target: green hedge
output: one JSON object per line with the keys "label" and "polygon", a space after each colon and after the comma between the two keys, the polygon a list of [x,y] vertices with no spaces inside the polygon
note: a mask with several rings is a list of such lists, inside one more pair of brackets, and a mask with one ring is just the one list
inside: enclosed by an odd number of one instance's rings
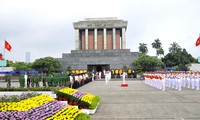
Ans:
{"label": "green hedge", "polygon": [[88,114],[84,113],[80,113],[75,119],[76,120],[90,120],[90,116]]}
{"label": "green hedge", "polygon": [[95,96],[92,101],[91,105],[89,105],[89,109],[95,109],[100,101],[100,97],[99,96]]}
{"label": "green hedge", "polygon": [[59,89],[46,87],[42,88],[17,88],[11,87],[13,88],[0,88],[0,91],[53,91],[55,92]]}

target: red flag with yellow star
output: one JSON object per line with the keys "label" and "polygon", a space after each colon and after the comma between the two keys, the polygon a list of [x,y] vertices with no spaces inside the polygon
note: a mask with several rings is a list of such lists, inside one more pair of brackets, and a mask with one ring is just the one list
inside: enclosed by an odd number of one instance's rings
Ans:
{"label": "red flag with yellow star", "polygon": [[10,44],[5,40],[5,49],[8,49],[6,50],[11,51],[12,48]]}
{"label": "red flag with yellow star", "polygon": [[196,46],[199,46],[200,44],[200,35],[196,42]]}

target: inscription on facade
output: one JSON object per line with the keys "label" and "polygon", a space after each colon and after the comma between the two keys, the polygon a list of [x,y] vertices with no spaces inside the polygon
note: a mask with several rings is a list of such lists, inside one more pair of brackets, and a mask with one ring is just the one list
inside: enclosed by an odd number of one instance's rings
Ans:
{"label": "inscription on facade", "polygon": [[105,27],[105,26],[109,27],[113,27],[114,25],[112,23],[108,24],[102,23],[99,23],[95,24],[89,24],[86,26],[91,27]]}

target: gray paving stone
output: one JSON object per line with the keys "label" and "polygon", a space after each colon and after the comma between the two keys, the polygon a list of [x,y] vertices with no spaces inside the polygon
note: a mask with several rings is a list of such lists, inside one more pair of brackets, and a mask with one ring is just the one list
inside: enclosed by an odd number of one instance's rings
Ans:
{"label": "gray paving stone", "polygon": [[[174,90],[176,89],[166,88],[166,91],[162,91],[147,85],[145,85],[143,81],[137,80],[133,80],[129,79],[127,82],[129,86],[127,87],[122,87],[120,86],[122,82],[121,79],[113,79],[106,85],[104,80],[98,80],[82,86],[79,90],[97,95],[101,97],[101,102],[95,114],[90,116],[92,120],[200,120],[200,91],[184,88],[180,91]],[[19,82],[12,82],[12,87],[19,87]],[[6,82],[0,82],[0,87],[6,87]]]}
{"label": "gray paving stone", "polygon": [[185,88],[183,88],[183,91],[179,91],[170,88],[166,88],[166,91],[162,91],[147,85],[145,85],[143,81],[130,81],[132,80],[127,81],[129,87],[122,87],[119,85],[123,82],[120,80],[112,80],[106,85],[104,81],[98,81],[98,80],[83,86],[79,90],[91,93],[100,96],[101,100],[100,106],[95,114],[91,116],[91,120],[200,120],[200,91],[193,90]]}

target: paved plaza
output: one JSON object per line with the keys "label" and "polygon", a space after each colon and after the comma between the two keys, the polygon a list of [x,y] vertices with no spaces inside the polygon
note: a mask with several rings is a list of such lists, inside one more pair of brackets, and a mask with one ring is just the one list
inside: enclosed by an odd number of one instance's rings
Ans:
{"label": "paved plaza", "polygon": [[[170,88],[166,88],[166,91],[162,91],[147,85],[145,85],[143,81],[137,80],[133,80],[129,79],[127,82],[129,86],[127,87],[121,87],[120,84],[122,83],[121,79],[113,79],[106,85],[104,80],[98,80],[82,86],[79,90],[97,95],[101,97],[101,102],[95,114],[90,116],[92,120],[200,120],[200,91],[185,88],[184,87],[182,91],[178,91]],[[12,82],[12,86],[19,87],[18,82]],[[0,82],[1,87],[5,87],[6,83],[4,82]]]}
{"label": "paved plaza", "polygon": [[137,80],[132,80],[127,81],[129,87],[121,87],[120,85],[123,81],[115,80],[111,80],[106,86],[104,81],[96,81],[88,84],[79,88],[79,90],[91,93],[100,96],[101,102],[96,113],[93,115],[91,115],[92,120],[200,120],[200,91],[182,88],[184,89],[181,92],[170,88],[166,88],[166,91],[162,91],[147,85],[145,85],[143,81]]}

